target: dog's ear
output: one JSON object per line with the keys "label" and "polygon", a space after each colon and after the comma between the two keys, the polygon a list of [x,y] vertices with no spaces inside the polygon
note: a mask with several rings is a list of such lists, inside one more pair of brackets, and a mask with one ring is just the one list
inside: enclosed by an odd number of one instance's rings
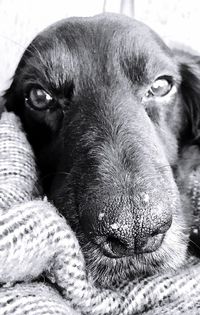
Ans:
{"label": "dog's ear", "polygon": [[22,92],[20,91],[20,87],[18,87],[18,79],[17,81],[16,76],[15,74],[13,81],[10,86],[5,92],[3,96],[4,101],[4,105],[7,111],[12,111],[19,115],[20,115],[24,101],[24,98]]}
{"label": "dog's ear", "polygon": [[190,140],[200,143],[200,57],[196,54],[180,51],[182,50],[176,50],[175,55],[178,61],[180,69],[180,72],[182,80],[180,88],[182,97],[182,102],[184,107],[185,115],[187,120],[188,132],[190,135]]}
{"label": "dog's ear", "polygon": [[26,65],[28,59],[30,55],[30,45],[25,51],[20,61],[19,62],[14,74],[10,87],[5,91],[3,95],[5,108],[9,111],[13,111],[14,112],[20,116],[23,110],[24,104],[23,82],[23,78],[22,80],[23,74],[23,70]]}
{"label": "dog's ear", "polygon": [[5,91],[3,96],[4,100],[4,105],[8,111],[15,111],[16,109],[16,105],[14,99],[16,99],[15,97],[15,93],[14,82],[12,82],[9,88]]}

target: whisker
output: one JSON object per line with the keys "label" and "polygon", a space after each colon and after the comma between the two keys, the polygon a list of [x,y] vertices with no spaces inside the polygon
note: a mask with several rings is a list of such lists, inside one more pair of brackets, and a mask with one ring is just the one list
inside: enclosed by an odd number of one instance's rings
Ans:
{"label": "whisker", "polygon": [[[44,59],[44,58],[41,53],[38,49],[34,44],[32,41],[29,47],[31,48],[27,49],[27,51],[30,51],[28,52],[33,53],[32,49],[35,51],[39,58],[39,60],[42,64],[44,67],[44,69],[49,68],[48,63],[48,61]],[[30,60],[29,61],[30,63]]]}
{"label": "whisker", "polygon": [[[34,44],[32,41],[31,43],[32,39],[30,39],[30,42],[26,44],[28,45],[23,45],[20,43],[11,38],[10,38],[5,35],[0,34],[0,37],[6,40],[7,40],[20,48],[21,48],[22,51],[26,51],[32,53],[33,53],[33,49],[35,51],[38,56],[40,61],[41,61],[42,64],[45,68],[48,67],[48,63],[47,60],[45,60],[41,53],[38,49]],[[29,61],[30,63],[30,60]]]}
{"label": "whisker", "polygon": [[159,166],[155,168],[159,170],[164,168],[165,169],[166,168],[171,170],[171,168],[170,164],[166,164],[168,165]]}
{"label": "whisker", "polygon": [[7,40],[20,48],[24,51],[27,47],[24,45],[23,45],[20,43],[4,35],[0,34],[0,38],[2,38],[6,40]]}

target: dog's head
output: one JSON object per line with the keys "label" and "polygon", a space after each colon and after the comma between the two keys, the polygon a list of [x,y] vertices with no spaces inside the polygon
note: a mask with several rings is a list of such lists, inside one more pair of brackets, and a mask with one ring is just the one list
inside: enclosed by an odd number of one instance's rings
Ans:
{"label": "dog's head", "polygon": [[71,225],[80,240],[89,270],[96,281],[104,285],[133,277],[137,274],[178,267],[183,263],[186,252],[188,232],[186,232],[180,195],[175,179],[174,173],[182,146],[193,139],[198,141],[200,84],[200,75],[197,60],[188,54],[170,50],[153,31],[143,24],[129,18],[111,14],[88,18],[73,18],[62,21],[52,26],[37,36],[26,50],[15,73],[13,82],[5,95],[7,109],[14,111],[20,116],[36,155],[45,191]]}

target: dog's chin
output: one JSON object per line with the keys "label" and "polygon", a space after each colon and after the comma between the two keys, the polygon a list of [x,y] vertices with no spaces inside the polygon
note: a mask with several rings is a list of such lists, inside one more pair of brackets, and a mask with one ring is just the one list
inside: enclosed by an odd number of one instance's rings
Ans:
{"label": "dog's chin", "polygon": [[182,266],[186,260],[189,235],[184,222],[180,222],[180,217],[177,224],[175,217],[171,227],[167,232],[159,249],[151,253],[133,255],[129,257],[115,258],[110,258],[104,255],[96,245],[86,240],[85,236],[81,232],[78,238],[81,240],[82,249],[84,254],[89,278],[98,286],[106,288],[111,288],[118,287],[124,283],[132,280],[132,281],[139,277],[144,277],[156,274],[170,271],[174,271]]}

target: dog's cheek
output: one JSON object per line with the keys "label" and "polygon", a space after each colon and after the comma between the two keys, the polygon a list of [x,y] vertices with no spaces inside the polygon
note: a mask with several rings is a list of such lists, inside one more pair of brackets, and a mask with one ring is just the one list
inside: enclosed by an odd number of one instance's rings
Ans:
{"label": "dog's cheek", "polygon": [[156,124],[154,124],[158,136],[161,141],[163,147],[165,152],[165,154],[170,165],[175,165],[178,157],[178,149],[180,134],[182,130],[182,126],[183,114],[181,108],[181,106],[179,106],[178,102],[175,102],[170,108],[164,109],[160,112],[159,117]]}
{"label": "dog's cheek", "polygon": [[167,125],[163,125],[160,129],[160,127],[157,128],[157,131],[161,140],[165,154],[167,160],[171,166],[175,164],[177,160],[178,148],[178,142],[176,137],[169,127]]}
{"label": "dog's cheek", "polygon": [[174,95],[170,102],[165,103],[155,102],[146,108],[145,109],[150,119],[152,124],[156,131],[158,138],[160,141],[160,145],[162,146],[168,161],[170,165],[176,164],[178,149],[178,142],[182,128],[182,124],[184,113],[181,104],[181,98],[179,94]]}
{"label": "dog's cheek", "polygon": [[[38,111],[33,109],[29,106],[26,104],[25,103],[24,115],[26,122],[27,125],[31,123],[32,125],[37,126],[43,125],[44,127],[49,129],[49,133],[54,133],[58,130],[61,125],[63,116],[62,112],[58,110],[50,111],[52,110]],[[35,129],[37,129],[36,126]]]}
{"label": "dog's cheek", "polygon": [[54,174],[49,191],[48,192],[48,196],[53,202],[58,209],[61,214],[66,218],[69,223],[76,226],[77,224],[77,219],[78,215],[77,211],[75,194],[74,185],[75,187],[75,182],[74,173],[73,175],[69,172],[68,172],[57,170]]}

